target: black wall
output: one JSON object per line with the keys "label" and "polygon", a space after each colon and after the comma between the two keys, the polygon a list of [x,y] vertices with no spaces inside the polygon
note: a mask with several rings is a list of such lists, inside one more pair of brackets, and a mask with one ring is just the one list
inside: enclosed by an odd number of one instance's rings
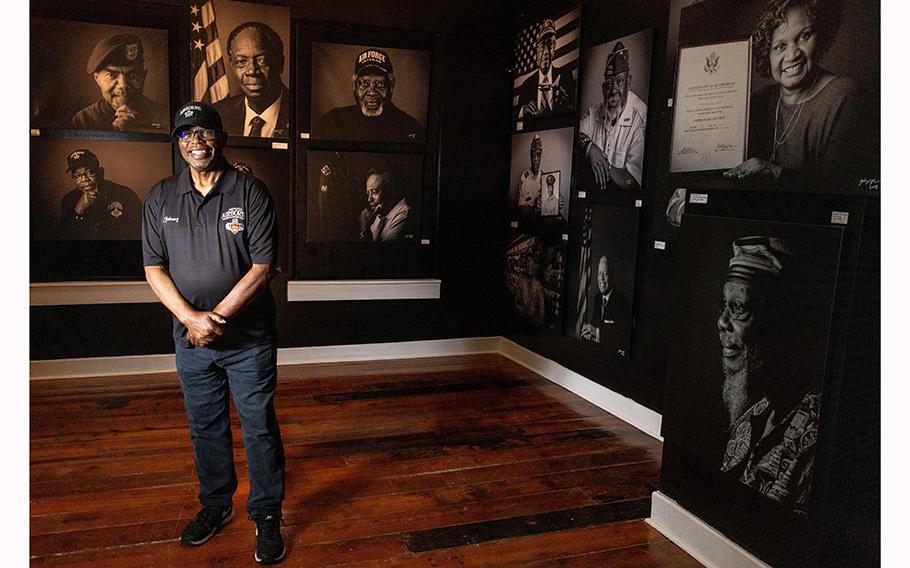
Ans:
{"label": "black wall", "polygon": [[[401,0],[394,3],[337,0],[333,2],[291,2],[291,17],[431,32],[443,35],[443,65],[436,276],[443,281],[440,300],[329,302],[286,302],[287,275],[280,275],[272,284],[278,307],[279,346],[288,347],[500,335],[498,295],[502,260],[501,249],[507,175],[503,166],[509,159],[510,66],[515,2]],[[31,360],[168,353],[173,351],[170,314],[159,304],[31,307]]]}

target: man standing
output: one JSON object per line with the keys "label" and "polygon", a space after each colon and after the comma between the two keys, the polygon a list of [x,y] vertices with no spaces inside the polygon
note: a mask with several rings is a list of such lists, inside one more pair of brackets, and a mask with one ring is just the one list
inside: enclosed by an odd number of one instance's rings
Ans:
{"label": "man standing", "polygon": [[816,378],[800,369],[800,358],[807,359],[797,346],[789,342],[788,322],[805,309],[794,256],[784,241],[770,237],[746,237],[735,240],[723,292],[723,299],[717,324],[722,351],[722,363],[724,375],[723,398],[729,416],[730,434],[721,468],[763,495],[791,506],[798,512],[805,513],[810,487],[819,417],[820,397],[813,387]]}
{"label": "man standing", "polygon": [[284,454],[273,402],[277,376],[274,302],[268,285],[277,255],[277,225],[273,202],[266,187],[258,179],[234,170],[221,154],[227,139],[219,115],[207,103],[195,102],[184,105],[175,116],[173,135],[188,169],[153,186],[143,209],[142,242],[146,279],[160,301],[172,312],[177,367],[194,449],[202,509],[182,532],[181,543],[194,546],[203,544],[233,518],[232,497],[237,487],[227,395],[231,392],[242,426],[250,483],[247,512],[256,525],[256,560],[267,565],[283,559],[285,548],[280,530],[281,506],[284,495]]}
{"label": "man standing", "polygon": [[396,82],[392,63],[387,53],[379,48],[370,48],[361,52],[356,58],[352,80],[352,88],[355,104],[329,110],[314,124],[313,137],[325,139],[348,140],[375,140],[395,142],[422,142],[424,137],[423,128],[418,121],[402,110],[395,106],[392,100]]}
{"label": "man standing", "polygon": [[603,190],[609,188],[638,190],[641,184],[644,151],[647,105],[629,88],[631,77],[628,49],[621,42],[617,42],[607,59],[602,87],[603,101],[588,108],[582,117],[579,128],[578,146],[585,156],[582,183],[589,183]]}
{"label": "man standing", "polygon": [[132,34],[117,34],[104,39],[95,46],[86,66],[86,72],[93,77],[100,90],[101,99],[76,113],[72,120],[72,128],[79,129],[128,131],[154,131],[162,129],[164,114],[160,105],[145,96],[143,92],[147,71],[144,66],[144,51],[140,39]]}
{"label": "man standing", "polygon": [[283,83],[281,77],[285,58],[283,41],[273,29],[262,23],[253,21],[240,24],[228,36],[227,49],[229,61],[242,93],[215,103],[214,108],[222,118],[225,129],[230,135],[271,138],[287,138],[289,134],[289,117],[290,93]]}
{"label": "man standing", "polygon": [[518,199],[517,206],[519,218],[527,218],[533,213],[535,204],[539,203],[542,187],[542,176],[540,170],[540,165],[542,157],[542,142],[539,136],[535,134],[531,142],[530,149],[530,166],[520,177],[518,187]]}
{"label": "man standing", "polygon": [[77,186],[62,197],[59,227],[59,238],[70,240],[137,240],[140,235],[141,202],[133,190],[125,186],[106,180],[104,170],[95,154],[88,149],[77,149],[67,156],[68,171]]}
{"label": "man standing", "polygon": [[576,90],[576,80],[570,71],[558,68],[553,64],[556,42],[556,27],[552,19],[546,19],[542,23],[537,35],[536,47],[537,71],[523,81],[518,91],[518,120],[573,110]]}
{"label": "man standing", "polygon": [[413,236],[411,232],[411,225],[409,221],[410,207],[402,192],[393,184],[389,173],[371,167],[366,182],[366,192],[368,203],[367,207],[362,210],[359,217],[361,240],[380,242],[399,240]]}
{"label": "man standing", "polygon": [[561,200],[559,193],[555,187],[556,177],[552,174],[548,174],[546,178],[546,190],[542,195],[537,208],[541,216],[546,217],[551,217],[559,215]]}
{"label": "man standing", "polygon": [[597,280],[599,292],[595,297],[591,319],[591,323],[587,323],[582,327],[581,338],[599,343],[607,339],[608,330],[620,330],[631,321],[631,309],[628,301],[621,292],[613,287],[614,267],[613,260],[606,256],[601,256],[598,263]]}

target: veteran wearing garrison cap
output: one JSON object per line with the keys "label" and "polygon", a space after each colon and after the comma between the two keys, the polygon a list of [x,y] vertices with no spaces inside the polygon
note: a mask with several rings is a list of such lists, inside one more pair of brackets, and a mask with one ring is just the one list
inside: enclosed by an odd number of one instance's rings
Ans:
{"label": "veteran wearing garrison cap", "polygon": [[523,81],[518,91],[518,120],[573,110],[575,106],[576,81],[571,71],[555,67],[556,27],[552,19],[545,19],[539,24],[536,42],[537,70]]}
{"label": "veteran wearing garrison cap", "polygon": [[351,80],[354,104],[329,110],[316,121],[312,134],[314,138],[344,140],[372,140],[402,142],[421,142],[424,138],[423,128],[418,121],[393,103],[393,97],[396,81],[393,64],[389,54],[378,48],[369,48],[360,52],[355,59]]}
{"label": "veteran wearing garrison cap", "polygon": [[806,321],[804,261],[782,239],[765,236],[750,236],[737,239],[732,245],[733,255],[729,262],[717,324],[724,378],[722,394],[729,421],[729,436],[721,469],[765,496],[788,505],[798,512],[806,512],[818,427],[820,400],[815,378],[804,372],[801,363],[807,360],[787,322]]}
{"label": "veteran wearing garrison cap", "polygon": [[93,77],[99,88],[101,98],[91,105],[77,112],[72,119],[72,127],[76,129],[130,131],[154,131],[166,129],[165,116],[160,105],[145,96],[143,92],[147,71],[144,64],[144,50],[140,39],[132,34],[124,33],[107,37],[96,44],[86,65],[86,72]]}
{"label": "veteran wearing garrison cap", "polygon": [[579,124],[578,145],[585,157],[581,183],[589,188],[610,189],[639,189],[641,185],[644,151],[647,105],[629,87],[632,75],[629,50],[620,42],[616,42],[606,61],[602,86],[603,102],[590,106],[584,113]]}
{"label": "veteran wearing garrison cap", "polygon": [[72,151],[67,157],[67,171],[77,186],[62,197],[59,225],[59,237],[64,240],[140,240],[141,205],[140,200],[134,191],[128,187],[106,180],[104,170],[95,154],[90,150],[82,148]]}

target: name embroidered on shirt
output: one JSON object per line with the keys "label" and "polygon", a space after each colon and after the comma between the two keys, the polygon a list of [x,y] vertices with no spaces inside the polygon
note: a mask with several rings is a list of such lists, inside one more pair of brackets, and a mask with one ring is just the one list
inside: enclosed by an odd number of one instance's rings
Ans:
{"label": "name embroidered on shirt", "polygon": [[164,223],[171,222],[178,223],[179,221],[179,217],[173,217],[165,216],[162,222]]}

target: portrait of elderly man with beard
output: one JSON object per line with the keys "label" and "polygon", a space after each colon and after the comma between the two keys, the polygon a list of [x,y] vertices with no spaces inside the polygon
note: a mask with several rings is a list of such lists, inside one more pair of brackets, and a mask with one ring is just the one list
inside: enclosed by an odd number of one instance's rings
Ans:
{"label": "portrait of elderly man with beard", "polygon": [[733,256],[729,262],[717,326],[722,355],[724,405],[729,419],[729,437],[720,469],[762,494],[791,507],[798,512],[805,513],[810,490],[819,421],[820,396],[817,378],[806,368],[808,356],[794,345],[797,321],[805,322],[805,276],[801,274],[802,264],[784,241],[773,237],[756,236],[739,238],[733,244]]}
{"label": "portrait of elderly man with beard", "polygon": [[344,140],[372,140],[396,142],[419,142],[423,140],[423,128],[418,121],[393,103],[393,95],[396,84],[393,64],[388,54],[379,48],[369,48],[359,53],[355,60],[352,82],[352,91],[355,104],[331,109],[317,120],[313,129],[313,138]]}
{"label": "portrait of elderly man with beard", "polygon": [[239,136],[271,138],[287,138],[289,131],[289,110],[291,96],[281,77],[284,61],[284,44],[277,32],[267,25],[260,22],[253,21],[243,23],[236,27],[228,37],[227,48],[229,61],[242,93],[214,103],[214,107],[221,117],[226,133]]}
{"label": "portrait of elderly man with beard", "polygon": [[645,132],[647,107],[640,97],[630,90],[631,73],[629,49],[619,40],[607,58],[604,70],[604,79],[602,85],[603,101],[590,106],[584,113],[580,122],[577,144],[584,157],[581,174],[582,184],[602,189],[625,189],[636,190],[640,188],[645,147]]}
{"label": "portrait of elderly man with beard", "polygon": [[161,130],[164,119],[164,113],[160,105],[143,94],[147,71],[144,64],[144,50],[141,40],[133,34],[124,33],[107,37],[96,44],[86,65],[86,72],[93,77],[100,91],[101,99],[79,111],[72,117],[72,128],[77,129],[126,131],[150,131]]}

